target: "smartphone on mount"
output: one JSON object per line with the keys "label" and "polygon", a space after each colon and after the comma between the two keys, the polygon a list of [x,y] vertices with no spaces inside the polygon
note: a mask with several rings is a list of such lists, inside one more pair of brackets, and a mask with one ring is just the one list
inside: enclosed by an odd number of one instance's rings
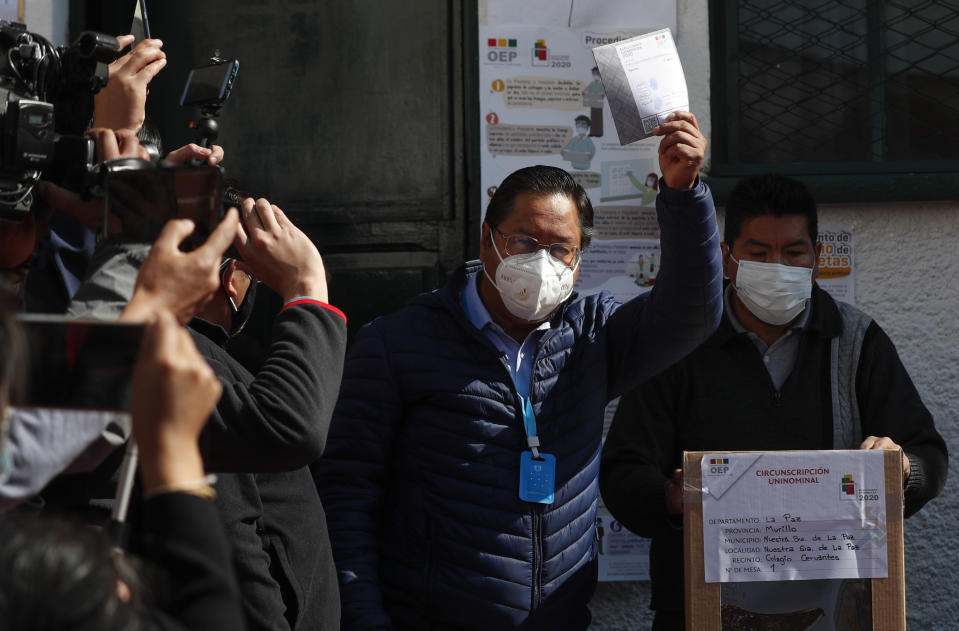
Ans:
{"label": "smartphone on mount", "polygon": [[239,61],[235,59],[230,59],[192,69],[188,77],[180,101],[180,105],[218,106],[225,102],[229,96],[238,72]]}

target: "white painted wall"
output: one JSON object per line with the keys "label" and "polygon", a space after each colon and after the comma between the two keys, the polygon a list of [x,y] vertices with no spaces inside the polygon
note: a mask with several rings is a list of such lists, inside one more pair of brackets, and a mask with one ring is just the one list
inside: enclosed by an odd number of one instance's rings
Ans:
{"label": "white painted wall", "polygon": [[[896,345],[903,362],[951,450],[950,463],[955,471],[959,434],[959,312],[959,202],[953,200],[934,203],[821,205],[820,224],[853,229],[855,242],[856,303],[885,329]],[[959,628],[959,582],[951,574],[959,555],[959,537],[949,536],[951,520],[959,516],[959,482],[953,474],[941,495],[906,522],[907,617],[910,629],[926,630]],[[678,0],[678,44],[690,91],[691,107],[708,139],[712,125],[709,106],[709,43],[707,3],[700,0]],[[648,583],[600,584],[592,606],[595,614],[593,628],[607,631],[648,628]]]}

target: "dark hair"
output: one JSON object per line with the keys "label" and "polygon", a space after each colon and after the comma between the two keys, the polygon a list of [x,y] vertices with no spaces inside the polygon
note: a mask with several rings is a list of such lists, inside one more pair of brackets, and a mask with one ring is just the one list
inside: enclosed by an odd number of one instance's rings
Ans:
{"label": "dark hair", "polygon": [[[104,534],[84,525],[35,515],[13,513],[0,520],[0,618],[6,631],[54,631],[60,629],[83,631],[132,631],[140,628],[143,611],[136,599],[141,590],[133,581],[134,574],[112,546]],[[117,595],[117,580],[124,580],[130,587],[133,600],[126,602]]]}
{"label": "dark hair", "polygon": [[800,181],[777,174],[764,174],[743,178],[733,189],[726,204],[724,236],[724,242],[731,247],[740,234],[745,220],[768,214],[780,217],[787,215],[804,215],[807,220],[807,228],[813,246],[818,242],[818,220],[816,203],[810,192]]}
{"label": "dark hair", "polygon": [[24,365],[26,358],[25,341],[15,319],[18,303],[16,296],[4,288],[0,288],[0,390],[5,389],[12,402],[17,402],[25,386],[23,377],[27,372]]}
{"label": "dark hair", "polygon": [[575,116],[574,123],[584,122],[587,126],[591,126],[591,119],[588,117],[584,115],[580,115],[576,117]]}
{"label": "dark hair", "polygon": [[538,165],[520,169],[510,174],[495,191],[488,205],[485,220],[492,228],[496,228],[512,212],[514,199],[521,193],[528,193],[538,196],[560,194],[572,200],[578,211],[581,234],[581,249],[587,249],[594,235],[592,205],[584,188],[578,184],[568,172],[557,167]]}

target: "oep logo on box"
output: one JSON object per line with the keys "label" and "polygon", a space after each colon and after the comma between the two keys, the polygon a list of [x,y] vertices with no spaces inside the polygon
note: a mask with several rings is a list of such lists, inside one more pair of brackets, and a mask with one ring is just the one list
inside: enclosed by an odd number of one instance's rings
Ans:
{"label": "oep logo on box", "polygon": [[711,475],[728,475],[730,468],[728,458],[710,458],[708,472]]}

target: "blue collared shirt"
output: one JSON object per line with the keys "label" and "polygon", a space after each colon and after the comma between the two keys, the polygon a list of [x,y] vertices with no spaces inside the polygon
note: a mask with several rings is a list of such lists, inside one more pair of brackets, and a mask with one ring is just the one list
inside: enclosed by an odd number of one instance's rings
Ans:
{"label": "blue collared shirt", "polygon": [[478,283],[482,278],[478,276],[475,282],[469,281],[462,293],[460,302],[470,322],[485,335],[504,356],[518,394],[525,400],[529,395],[532,370],[538,344],[544,332],[550,328],[549,320],[545,321],[529,334],[521,344],[511,337],[497,324],[493,321],[478,292]]}

